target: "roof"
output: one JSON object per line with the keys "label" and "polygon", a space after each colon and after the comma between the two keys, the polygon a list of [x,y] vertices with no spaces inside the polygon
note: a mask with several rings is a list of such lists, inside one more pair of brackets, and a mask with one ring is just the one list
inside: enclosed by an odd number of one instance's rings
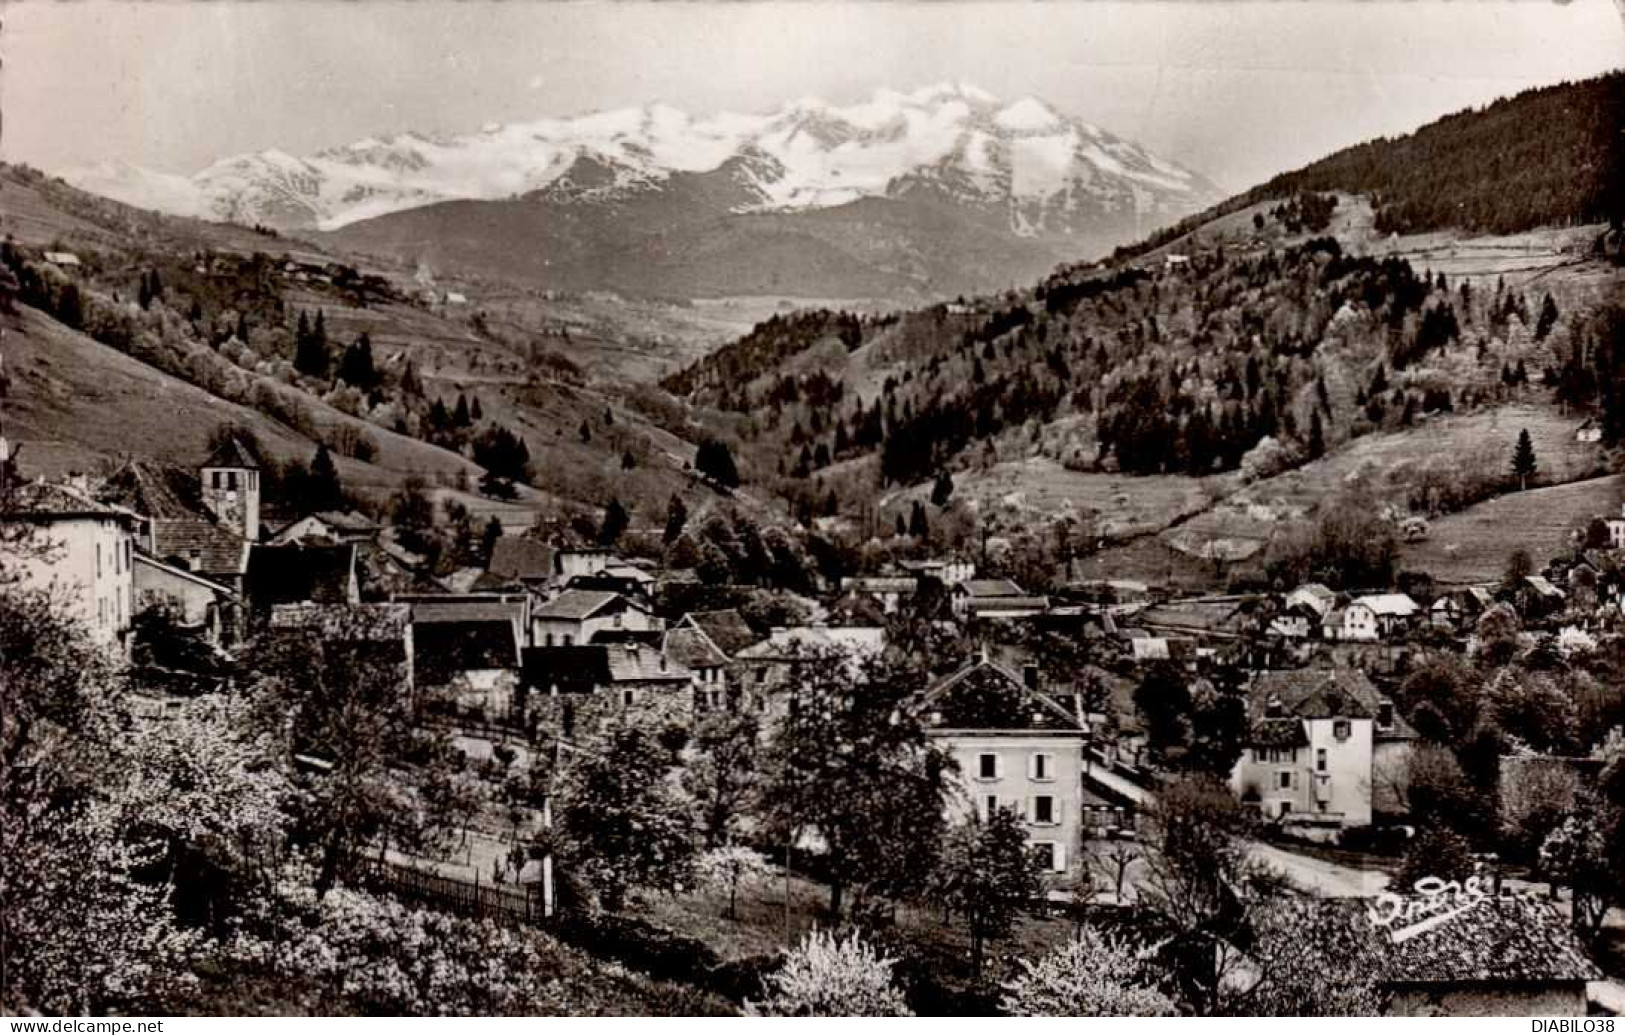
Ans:
{"label": "roof", "polygon": [[512,622],[501,616],[478,619],[451,620],[419,623],[414,613],[414,677],[420,685],[434,686],[448,683],[460,673],[474,670],[517,669],[520,662],[518,634]]}
{"label": "roof", "polygon": [[1365,605],[1376,615],[1388,617],[1410,617],[1418,612],[1419,606],[1414,599],[1403,593],[1368,594],[1358,598],[1352,603]]}
{"label": "roof", "polygon": [[1249,714],[1255,726],[1267,718],[1267,707],[1272,699],[1279,699],[1283,717],[1306,719],[1338,717],[1345,718],[1375,718],[1384,699],[1364,673],[1356,668],[1275,670],[1259,672],[1248,687]]}
{"label": "roof", "polygon": [[523,602],[475,601],[454,597],[444,602],[427,599],[415,599],[410,603],[413,622],[419,625],[499,621],[506,621],[517,626],[523,622],[524,608]]}
{"label": "roof", "polygon": [[704,631],[714,645],[726,655],[733,656],[745,648],[763,640],[749,625],[737,609],[689,612],[679,624],[691,625]]}
{"label": "roof", "polygon": [[966,609],[972,612],[985,612],[1017,610],[1022,611],[1043,611],[1049,607],[1049,598],[1041,596],[1009,595],[1011,596],[973,597],[966,602]]}
{"label": "roof", "polygon": [[1027,687],[1021,677],[1002,665],[984,658],[972,662],[929,686],[918,699],[913,711],[926,716],[930,726],[962,730],[1054,730],[1082,734],[1088,731],[1081,717],[1047,694]]}
{"label": "roof", "polygon": [[350,600],[350,579],[355,571],[356,548],[352,545],[328,546],[271,546],[254,544],[249,551],[245,585],[246,595],[258,606],[307,601],[328,604],[343,604]]}
{"label": "roof", "polygon": [[339,631],[345,631],[349,640],[361,634],[368,640],[403,640],[411,629],[410,609],[407,605],[391,603],[377,603],[353,605],[331,605],[305,602],[272,606],[269,625],[276,630],[317,629],[330,636]]}
{"label": "roof", "polygon": [[202,501],[201,484],[194,472],[175,465],[133,461],[125,464],[104,480],[95,492],[96,498],[102,502],[125,507],[148,518],[159,519],[211,518]]}
{"label": "roof", "polygon": [[143,549],[137,548],[133,553],[133,564],[146,565],[172,576],[198,585],[224,597],[236,598],[237,594],[229,588],[199,574],[166,562],[149,554]]}
{"label": "roof", "polygon": [[911,593],[917,590],[918,584],[917,579],[910,577],[854,577],[842,579],[842,590],[871,593]]}
{"label": "roof", "polygon": [[955,588],[956,593],[962,592],[971,597],[1020,597],[1025,595],[1021,587],[1009,579],[970,579],[958,583]]}
{"label": "roof", "polygon": [[663,650],[673,660],[691,669],[725,666],[729,659],[711,640],[702,629],[694,627],[682,627],[668,630],[664,635]]}
{"label": "roof", "polygon": [[1313,610],[1317,615],[1323,615],[1335,605],[1336,594],[1323,584],[1311,582],[1301,585],[1286,595],[1289,602],[1301,603]]}
{"label": "roof", "polygon": [[245,572],[250,544],[237,532],[208,518],[187,518],[183,519],[156,519],[152,522],[153,554],[163,559],[173,558],[191,569],[205,574],[237,576]]}
{"label": "roof", "polygon": [[1529,587],[1542,596],[1553,598],[1562,598],[1564,595],[1562,591],[1543,576],[1530,575],[1525,577],[1524,581]]}
{"label": "roof", "polygon": [[1378,935],[1390,943],[1384,947],[1390,963],[1385,979],[1391,984],[1490,984],[1580,982],[1596,980],[1603,976],[1575,937],[1567,917],[1550,904],[1530,896],[1516,895],[1484,899],[1444,922],[1396,941],[1391,930]]}
{"label": "roof", "polygon": [[365,515],[355,511],[322,511],[312,515],[330,527],[341,531],[356,532],[356,533],[377,531],[382,526]]}
{"label": "roof", "polygon": [[1308,746],[1309,740],[1302,721],[1296,718],[1265,718],[1254,723],[1248,739],[1251,746],[1260,747],[1293,747]]}
{"label": "roof", "polygon": [[236,436],[232,435],[215,450],[201,466],[203,468],[236,468],[259,469],[259,464],[253,455]]}
{"label": "roof", "polygon": [[136,522],[137,516],[127,509],[98,501],[88,494],[70,485],[41,482],[28,483],[16,490],[8,504],[6,516],[10,518],[90,518]]}
{"label": "roof", "polygon": [[539,619],[578,621],[589,618],[617,602],[622,606],[634,606],[617,592],[600,590],[569,589],[534,609],[532,618]]}
{"label": "roof", "polygon": [[496,539],[486,571],[494,575],[508,579],[546,579],[554,575],[554,549],[545,543],[527,537],[504,535]]}
{"label": "roof", "polygon": [[599,687],[612,687],[617,683],[640,682],[663,682],[673,684],[686,684],[692,682],[692,671],[683,665],[671,661],[657,650],[643,645],[597,645],[525,648],[522,652],[522,678],[525,685],[536,690],[547,691],[556,687],[560,693],[588,693]]}

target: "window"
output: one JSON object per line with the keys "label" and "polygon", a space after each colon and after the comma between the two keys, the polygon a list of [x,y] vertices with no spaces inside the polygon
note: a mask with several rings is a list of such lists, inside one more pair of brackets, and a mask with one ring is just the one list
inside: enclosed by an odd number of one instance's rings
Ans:
{"label": "window", "polygon": [[1054,872],[1055,868],[1056,855],[1054,842],[1040,841],[1031,843],[1030,848],[1037,866],[1046,871]]}
{"label": "window", "polygon": [[1349,739],[1351,735],[1351,724],[1350,720],[1344,719],[1338,719],[1334,721],[1333,731],[1335,738],[1341,741]]}
{"label": "window", "polygon": [[1323,748],[1317,748],[1315,766],[1317,772],[1324,773],[1328,771],[1328,766],[1327,749]]}
{"label": "window", "polygon": [[1043,752],[1037,752],[1032,757],[1032,779],[1039,781],[1052,781],[1054,777],[1053,755]]}
{"label": "window", "polygon": [[1035,841],[1030,843],[1030,850],[1037,865],[1046,871],[1056,873],[1064,873],[1066,869],[1066,852],[1064,846],[1055,842],[1047,841]]}
{"label": "window", "polygon": [[98,578],[102,577],[103,572],[102,551],[100,542],[95,545],[96,567],[96,573]]}
{"label": "window", "polygon": [[222,472],[218,471],[211,472],[211,487],[217,490],[222,487]]}
{"label": "window", "polygon": [[230,490],[235,491],[238,487],[237,473],[234,471],[226,472],[226,487]]}
{"label": "window", "polygon": [[635,700],[635,690],[631,689],[623,689],[621,696],[623,706],[630,706],[634,704]]}
{"label": "window", "polygon": [[995,754],[985,753],[978,756],[978,774],[980,779],[989,780],[998,778],[998,758]]}
{"label": "window", "polygon": [[994,795],[988,795],[985,800],[985,809],[984,820],[991,820],[998,809],[998,798]]}
{"label": "window", "polygon": [[1278,773],[1278,788],[1284,790],[1291,789],[1293,785],[1292,772],[1289,770],[1283,770]]}
{"label": "window", "polygon": [[554,635],[551,633],[547,633],[545,637],[545,645],[549,647],[554,646]]}
{"label": "window", "polygon": [[1038,796],[1034,798],[1033,822],[1039,824],[1055,824],[1054,798],[1050,796]]}
{"label": "window", "polygon": [[1377,718],[1377,726],[1381,729],[1390,729],[1394,724],[1394,706],[1390,701],[1379,702]]}
{"label": "window", "polygon": [[563,646],[573,646],[573,636],[567,633],[563,635]]}

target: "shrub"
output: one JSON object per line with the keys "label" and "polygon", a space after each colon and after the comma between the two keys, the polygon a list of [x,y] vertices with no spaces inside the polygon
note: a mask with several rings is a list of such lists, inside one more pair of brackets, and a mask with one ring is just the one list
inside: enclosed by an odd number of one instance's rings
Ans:
{"label": "shrub", "polygon": [[789,955],[782,969],[765,980],[768,992],[763,1002],[747,1004],[747,1012],[754,1016],[885,1017],[912,1016],[902,993],[891,983],[894,959],[883,957],[854,933],[844,939],[826,931],[814,930]]}
{"label": "shrub", "polygon": [[1171,1000],[1145,980],[1143,962],[1127,944],[1102,934],[1089,925],[1081,925],[1077,939],[1034,962],[1019,960],[1023,973],[1004,985],[1005,994],[1000,1006],[1008,1015],[1034,1017],[1171,1016],[1175,1011]]}

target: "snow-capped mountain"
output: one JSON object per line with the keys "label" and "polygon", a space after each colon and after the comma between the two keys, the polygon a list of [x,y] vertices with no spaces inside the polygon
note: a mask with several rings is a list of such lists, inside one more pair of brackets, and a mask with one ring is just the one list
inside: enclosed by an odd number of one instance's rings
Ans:
{"label": "snow-capped mountain", "polygon": [[806,98],[765,114],[718,114],[700,118],[663,104],[506,125],[489,125],[467,135],[432,137],[414,133],[368,139],[301,158],[273,150],[223,159],[189,178],[118,165],[65,172],[74,185],[132,204],[176,214],[293,229],[331,229],[440,202],[537,196],[558,204],[617,204],[671,188],[676,179],[717,180],[703,194],[732,213],[782,213],[824,209],[876,197],[943,200],[999,217],[1018,236],[1066,235],[1097,230],[1101,221],[1157,224],[1216,200],[1220,192],[1203,178],[1030,96],[1007,103],[973,87],[950,83],[906,93],[881,89],[865,102],[844,107]]}

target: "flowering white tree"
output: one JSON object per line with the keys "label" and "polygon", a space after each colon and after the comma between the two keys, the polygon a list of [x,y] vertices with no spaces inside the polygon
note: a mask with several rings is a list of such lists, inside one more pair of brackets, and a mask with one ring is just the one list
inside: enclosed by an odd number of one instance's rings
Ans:
{"label": "flowering white tree", "polygon": [[728,918],[737,917],[737,897],[740,886],[762,881],[772,872],[760,853],[748,847],[732,845],[713,849],[700,855],[696,863],[696,876],[702,886],[727,891],[729,895]]}
{"label": "flowering white tree", "polygon": [[1064,1017],[1169,1016],[1175,1013],[1174,1003],[1146,980],[1146,967],[1138,954],[1130,947],[1085,924],[1072,942],[1034,962],[1020,960],[1022,974],[1005,984],[1001,1007],[1006,1015]]}
{"label": "flowering white tree", "polygon": [[893,959],[884,957],[855,934],[843,938],[826,931],[814,930],[790,953],[782,969],[766,979],[768,995],[762,1002],[747,1004],[747,1011],[755,1016],[884,1017],[912,1016],[902,993],[892,983]]}
{"label": "flowering white tree", "polygon": [[151,790],[128,778],[142,739],[132,735],[122,676],[110,657],[88,643],[79,627],[50,596],[0,585],[0,884],[5,919],[0,925],[0,1008],[66,1014],[125,1012],[159,1013],[190,980],[186,963],[199,939],[174,927],[170,885],[152,875],[162,847],[129,826],[129,817],[156,809]]}

